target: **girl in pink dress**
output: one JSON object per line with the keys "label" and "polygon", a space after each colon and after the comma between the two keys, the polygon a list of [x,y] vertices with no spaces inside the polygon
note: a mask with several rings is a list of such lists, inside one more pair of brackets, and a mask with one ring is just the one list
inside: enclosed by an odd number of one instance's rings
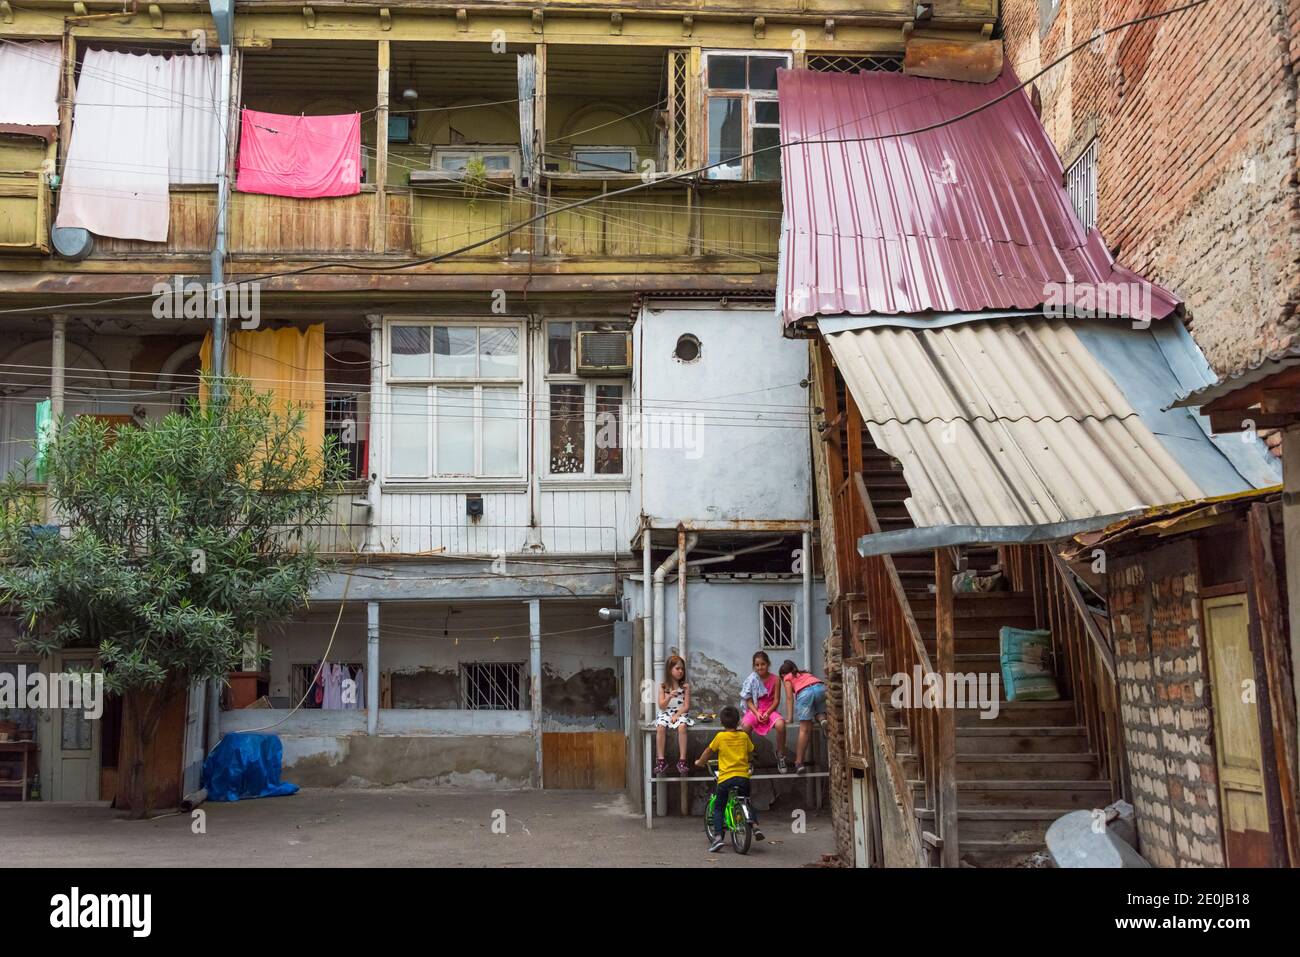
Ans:
{"label": "girl in pink dress", "polygon": [[778,773],[785,774],[788,770],[785,753],[786,735],[786,722],[780,713],[781,683],[775,674],[770,672],[770,660],[767,654],[760,650],[754,654],[752,661],[754,670],[743,682],[741,694],[741,702],[744,713],[741,727],[759,737],[765,737],[775,729]]}

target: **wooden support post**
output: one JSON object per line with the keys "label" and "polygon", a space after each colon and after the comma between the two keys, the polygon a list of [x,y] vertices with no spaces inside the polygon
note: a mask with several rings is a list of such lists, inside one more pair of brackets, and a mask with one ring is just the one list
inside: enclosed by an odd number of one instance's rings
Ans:
{"label": "wooden support post", "polygon": [[[954,702],[945,698],[936,715],[937,736],[936,749],[938,778],[936,819],[942,840],[941,866],[953,868],[960,867],[960,850],[958,834],[955,721]],[[950,551],[946,547],[935,550],[936,608],[936,667],[940,679],[946,687],[947,677],[954,672],[954,601],[952,587],[954,568]]]}
{"label": "wooden support post", "polygon": [[386,253],[387,233],[387,208],[386,183],[388,172],[388,147],[389,101],[391,53],[390,40],[378,40],[377,100],[375,146],[375,182],[374,205],[372,216],[372,251],[376,253]]}

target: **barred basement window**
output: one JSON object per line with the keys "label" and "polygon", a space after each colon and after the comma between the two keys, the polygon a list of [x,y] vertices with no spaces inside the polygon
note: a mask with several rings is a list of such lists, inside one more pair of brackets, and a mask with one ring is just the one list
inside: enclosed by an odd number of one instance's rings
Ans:
{"label": "barred basement window", "polygon": [[809,54],[807,58],[807,68],[815,72],[838,73],[849,73],[878,72],[901,73],[903,69],[903,59],[901,55],[874,55],[854,56]]}
{"label": "barred basement window", "polygon": [[1097,140],[1094,138],[1065,173],[1065,181],[1068,194],[1079,221],[1085,230],[1095,228],[1097,221],[1098,204],[1097,181]]}
{"label": "barred basement window", "polygon": [[461,663],[461,695],[463,708],[473,710],[522,710],[524,697],[523,687],[524,677],[524,664],[520,662],[484,662],[480,663]]}
{"label": "barred basement window", "polygon": [[760,608],[761,647],[770,650],[781,650],[795,648],[794,615],[794,606],[792,602],[762,602]]}

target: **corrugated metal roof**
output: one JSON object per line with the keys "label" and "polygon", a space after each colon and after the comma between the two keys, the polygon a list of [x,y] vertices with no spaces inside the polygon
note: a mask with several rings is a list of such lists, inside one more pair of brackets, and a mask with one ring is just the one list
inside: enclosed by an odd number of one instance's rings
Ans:
{"label": "corrugated metal roof", "polygon": [[1148,428],[1107,373],[1063,320],[1005,319],[930,330],[872,329],[827,335],[831,351],[877,445],[900,461],[911,493],[906,506],[916,526],[969,525],[1043,525],[1119,514],[1150,506],[1202,497],[1206,493]]}
{"label": "corrugated metal roof", "polygon": [[[1114,262],[1096,229],[1084,234],[1062,185],[1063,170],[1053,147],[1023,92],[1012,92],[1019,83],[1008,65],[997,81],[984,85],[882,73],[826,74],[798,69],[779,73],[781,137],[785,145],[805,140],[859,140],[787,146],[783,151],[783,254],[781,264],[782,311],[786,324],[816,316],[955,312],[1040,307],[1049,296],[1048,284],[1070,284],[1067,297],[1081,309],[1101,284],[1144,291],[1120,314],[1137,319],[1163,318],[1177,307],[1178,299]],[[867,141],[859,139],[914,130],[963,114],[1009,92],[1006,99],[971,116],[926,132]]]}

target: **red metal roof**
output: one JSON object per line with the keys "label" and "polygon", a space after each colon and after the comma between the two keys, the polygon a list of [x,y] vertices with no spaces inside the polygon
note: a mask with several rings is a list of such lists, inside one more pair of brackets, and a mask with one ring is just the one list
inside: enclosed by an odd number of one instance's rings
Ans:
{"label": "red metal roof", "polygon": [[810,140],[860,140],[787,146],[783,151],[784,236],[781,267],[782,307],[785,324],[816,316],[1035,309],[1058,294],[1082,312],[1100,293],[1113,303],[1121,289],[1138,290],[1137,302],[1118,312],[1138,320],[1160,319],[1176,309],[1179,299],[1114,262],[1098,231],[1081,229],[1063,185],[1063,166],[1024,92],[1017,92],[974,115],[926,132],[865,141],[860,138],[907,132],[952,118],[1014,90],[1019,82],[1008,65],[996,82],[985,85],[884,73],[833,74],[791,69],[778,74],[782,143]]}

